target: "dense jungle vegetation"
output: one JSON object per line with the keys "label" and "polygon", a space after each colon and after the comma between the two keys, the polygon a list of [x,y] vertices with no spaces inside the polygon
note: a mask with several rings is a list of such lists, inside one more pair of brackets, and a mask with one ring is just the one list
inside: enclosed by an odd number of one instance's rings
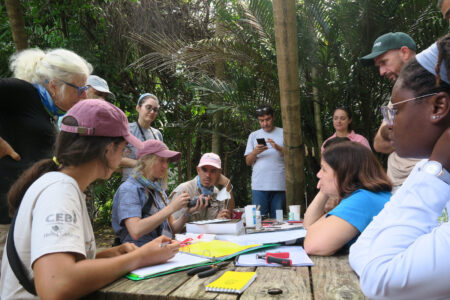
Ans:
{"label": "dense jungle vegetation", "polygon": [[[195,176],[195,166],[203,153],[213,150],[219,152],[223,160],[224,171],[233,183],[237,205],[244,206],[250,199],[250,184],[251,170],[245,163],[243,155],[249,133],[259,128],[253,113],[257,105],[267,103],[277,108],[276,125],[282,127],[277,72],[272,1],[266,0],[115,0],[75,0],[67,1],[45,0],[16,0],[21,5],[29,47],[50,48],[68,48],[81,55],[95,67],[93,73],[106,79],[116,96],[114,103],[125,111],[131,121],[136,119],[135,103],[140,93],[151,92],[159,97],[162,108],[154,126],[160,129],[168,146],[183,153],[182,162],[171,167],[170,188]],[[364,67],[357,58],[370,52],[374,40],[380,35],[387,32],[403,31],[412,36],[420,52],[446,32],[448,26],[442,18],[434,0],[297,0],[297,27],[301,115],[303,142],[305,146],[305,198],[311,201],[316,191],[316,175],[320,160],[318,153],[322,141],[334,132],[331,114],[335,107],[345,104],[353,113],[353,128],[372,142],[381,120],[379,106],[389,98],[392,85],[388,80],[380,77],[375,67]],[[16,50],[4,1],[0,1],[0,76],[5,77],[11,76],[8,66],[8,58]],[[95,194],[98,223],[109,223],[112,197],[120,181],[115,175],[110,181],[96,183]],[[382,155],[378,155],[381,161],[387,159]]]}

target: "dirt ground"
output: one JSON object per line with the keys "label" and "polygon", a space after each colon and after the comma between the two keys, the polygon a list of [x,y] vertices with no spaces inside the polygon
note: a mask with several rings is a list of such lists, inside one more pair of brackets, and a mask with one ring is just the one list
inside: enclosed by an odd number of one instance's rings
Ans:
{"label": "dirt ground", "polygon": [[94,227],[94,231],[96,242],[96,247],[99,248],[107,248],[111,247],[113,243],[115,238],[115,234],[111,226],[103,225],[105,226],[96,226]]}

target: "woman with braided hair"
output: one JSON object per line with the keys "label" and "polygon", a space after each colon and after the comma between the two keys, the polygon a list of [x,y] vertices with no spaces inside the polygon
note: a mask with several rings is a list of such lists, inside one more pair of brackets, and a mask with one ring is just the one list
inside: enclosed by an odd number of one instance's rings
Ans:
{"label": "woman with braided hair", "polygon": [[450,81],[448,75],[450,71],[450,35],[446,35],[406,64],[392,90],[392,107],[381,107],[386,123],[393,129],[392,138],[399,156],[422,158],[401,187],[351,248],[349,259],[352,267],[360,277],[361,288],[366,296],[373,299],[450,299],[450,291],[447,276],[450,265],[450,224],[446,222],[440,224],[438,220],[446,210],[450,209],[450,124]]}

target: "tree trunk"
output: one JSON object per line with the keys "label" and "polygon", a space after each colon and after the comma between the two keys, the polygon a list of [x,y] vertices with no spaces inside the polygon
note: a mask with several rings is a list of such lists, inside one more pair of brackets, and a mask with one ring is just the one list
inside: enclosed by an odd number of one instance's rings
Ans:
{"label": "tree trunk", "polygon": [[299,78],[298,73],[298,55],[295,0],[274,0],[273,2],[275,35],[277,56],[277,63],[280,91],[280,97],[284,136],[284,157],[286,173],[286,195],[287,205],[300,204],[303,212],[306,208],[306,204],[304,200],[304,150],[301,131]]}
{"label": "tree trunk", "polygon": [[[221,138],[220,133],[220,129],[223,117],[223,113],[222,110],[219,110],[214,113],[213,118],[213,123],[214,129],[213,127],[212,142],[212,152],[217,154],[220,156],[222,155]],[[215,63],[215,78],[219,80],[223,80],[225,72],[225,67],[223,61],[219,61]],[[220,18],[216,18],[216,27],[215,36],[220,39],[223,35],[223,27],[221,23]],[[217,105],[221,105],[220,97],[213,95],[213,100]],[[223,2],[219,2],[218,5],[223,6]],[[223,7],[218,7],[219,11]]]}
{"label": "tree trunk", "polygon": [[19,0],[5,0],[6,8],[11,28],[13,38],[16,48],[17,52],[28,48],[27,34],[26,33],[23,15]]}
{"label": "tree trunk", "polygon": [[[317,87],[313,84],[313,96],[314,118],[316,130],[317,145],[317,149],[315,149],[315,151],[316,157],[320,158],[321,156],[321,150],[320,150],[323,143],[323,136],[322,125],[320,116],[320,112],[319,95]],[[317,71],[315,67],[312,67],[312,72],[311,70],[313,83],[317,76]]]}

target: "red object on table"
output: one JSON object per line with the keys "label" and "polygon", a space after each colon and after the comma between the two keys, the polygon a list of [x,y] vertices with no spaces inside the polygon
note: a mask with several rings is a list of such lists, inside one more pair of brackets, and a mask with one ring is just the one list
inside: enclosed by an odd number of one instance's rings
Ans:
{"label": "red object on table", "polygon": [[289,252],[277,252],[273,253],[267,252],[265,253],[266,257],[269,256],[281,258],[289,258],[290,256]]}
{"label": "red object on table", "polygon": [[241,219],[242,217],[243,211],[233,210],[232,215],[232,217],[230,218],[235,219]]}

